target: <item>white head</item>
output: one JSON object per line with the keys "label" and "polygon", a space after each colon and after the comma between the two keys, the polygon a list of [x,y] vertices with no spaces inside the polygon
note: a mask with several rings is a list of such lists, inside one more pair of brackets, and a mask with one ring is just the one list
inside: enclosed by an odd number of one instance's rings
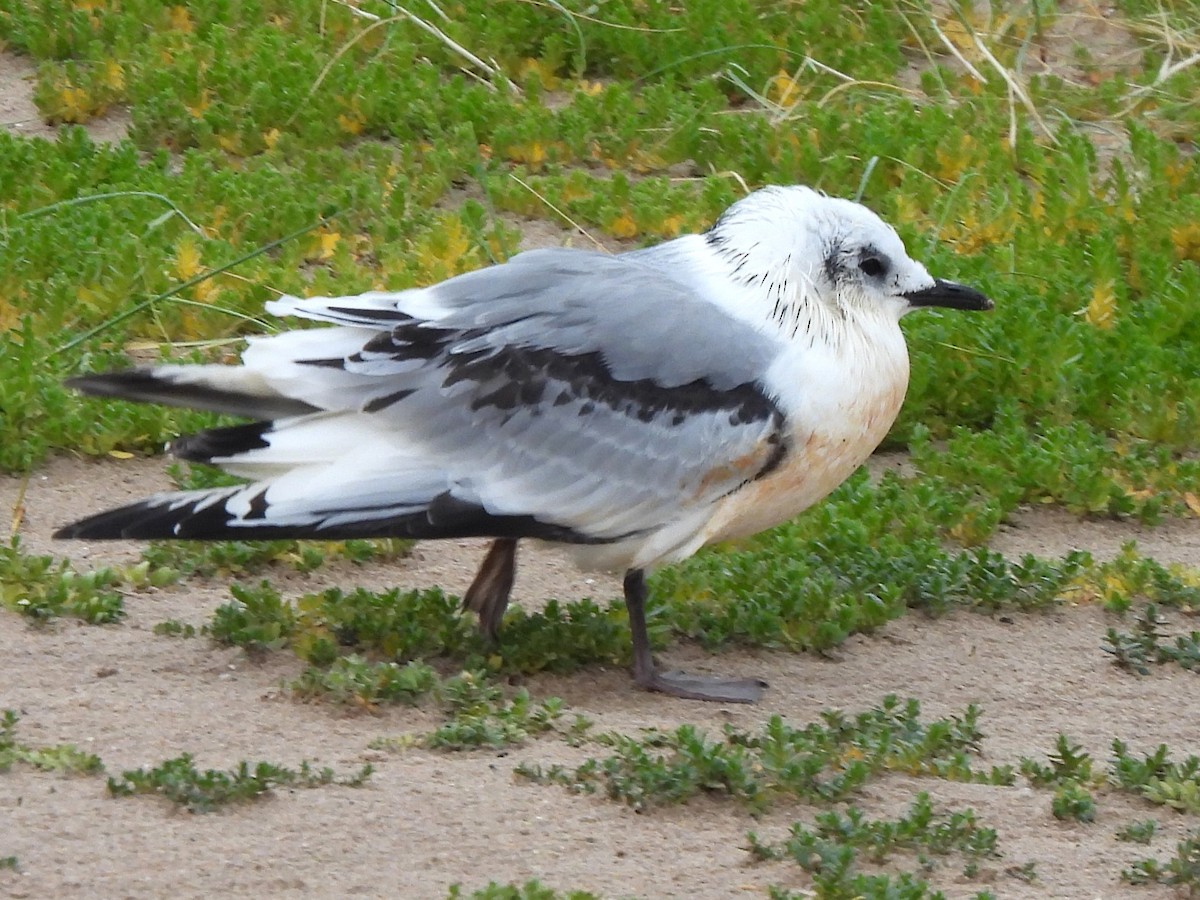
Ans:
{"label": "white head", "polygon": [[989,310],[993,303],[976,289],[932,277],[922,264],[909,258],[896,231],[866,207],[851,201],[829,197],[802,186],[781,187],[773,186],[752,193],[729,208],[705,235],[706,242],[728,263],[734,278],[749,286],[761,285],[780,324],[803,314],[804,307],[819,303],[817,310],[838,315],[890,313],[897,319],[917,307],[936,306],[968,310]]}

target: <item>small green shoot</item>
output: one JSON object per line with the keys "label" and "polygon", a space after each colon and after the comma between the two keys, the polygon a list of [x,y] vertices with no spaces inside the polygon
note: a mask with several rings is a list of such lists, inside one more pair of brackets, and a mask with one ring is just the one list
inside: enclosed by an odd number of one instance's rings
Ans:
{"label": "small green shoot", "polygon": [[1148,845],[1152,841],[1157,829],[1157,822],[1152,818],[1131,823],[1116,832],[1116,838],[1121,841]]}
{"label": "small green shoot", "polygon": [[1192,631],[1186,635],[1177,636],[1173,645],[1164,643],[1165,636],[1160,627],[1167,623],[1159,616],[1157,606],[1151,602],[1137,619],[1132,633],[1119,632],[1112,628],[1107,629],[1105,651],[1113,656],[1115,663],[1122,668],[1140,675],[1148,675],[1152,664],[1174,663],[1189,671],[1200,667],[1200,632]]}
{"label": "small green shoot", "polygon": [[466,894],[459,884],[452,885],[447,894],[446,900],[600,900],[599,895],[585,891],[575,890],[559,892],[545,886],[535,878],[520,885],[491,882],[485,887]]}
{"label": "small green shoot", "polygon": [[[918,855],[924,875],[935,866],[934,858],[960,852],[970,866],[982,859],[997,857],[996,832],[980,825],[973,810],[936,814],[928,795],[922,791],[913,801],[906,815],[895,821],[867,819],[859,809],[851,808],[843,815],[835,811],[817,813],[814,829],[797,822],[792,826],[790,836],[778,845],[763,844],[752,831],[748,836],[750,853],[758,860],[792,860],[812,876],[815,895],[823,897],[897,896],[927,897],[931,888],[915,873],[905,873],[900,876],[869,876],[857,871],[861,857],[872,865],[887,864],[898,851]],[[881,890],[886,885],[891,890],[886,893]]]}
{"label": "small green shoot", "polygon": [[445,682],[440,691],[443,701],[451,715],[450,720],[423,738],[426,747],[438,749],[459,750],[481,747],[499,748],[522,744],[531,736],[554,730],[562,714],[562,701],[555,697],[535,703],[524,688],[518,690],[511,700],[506,700],[500,688],[487,682],[483,675],[465,672]]}
{"label": "small green shoot", "polygon": [[69,744],[37,748],[24,745],[16,740],[16,726],[20,718],[14,710],[6,709],[0,717],[0,773],[7,772],[16,764],[23,764],[39,770],[72,775],[86,775],[95,774],[103,770],[103,765],[96,755],[84,752]]}
{"label": "small green shoot", "polygon": [[1113,760],[1110,766],[1109,781],[1124,789],[1138,794],[1151,802],[1192,814],[1200,814],[1200,757],[1190,755],[1180,763],[1172,762],[1166,745],[1160,745],[1152,755],[1140,759],[1130,754],[1127,745],[1118,740],[1113,740]]}
{"label": "small green shoot", "polygon": [[981,737],[977,724],[978,710],[970,706],[963,715],[926,723],[921,720],[919,703],[889,696],[877,707],[849,719],[836,711],[823,714],[823,721],[797,730],[775,715],[760,731],[745,732],[729,727],[716,739],[687,724],[668,732],[649,731],[638,737],[612,733],[595,736],[594,741],[612,748],[611,756],[590,759],[574,769],[521,764],[516,773],[537,782],[561,784],[576,792],[600,793],[638,809],[683,802],[700,794],[738,799],[753,809],[764,809],[777,797],[795,797],[812,802],[833,802],[855,795],[870,778],[888,770],[994,784],[1012,784],[1013,772],[1005,767],[975,772],[969,761]]}
{"label": "small green shoot", "polygon": [[1175,855],[1165,862],[1152,858],[1145,858],[1134,863],[1121,872],[1123,880],[1135,885],[1158,884],[1173,886],[1184,896],[1195,897],[1200,895],[1200,832],[1194,832],[1177,844]]}
{"label": "small green shoot", "polygon": [[228,804],[249,802],[260,799],[278,787],[311,788],[332,784],[360,787],[372,773],[372,766],[366,765],[356,774],[339,779],[331,768],[315,770],[304,760],[297,771],[265,761],[252,765],[242,760],[234,770],[197,770],[190,754],[183,754],[156,767],[125,771],[119,778],[109,777],[107,784],[110,794],[116,798],[144,794],[158,794],[194,813],[212,812]]}
{"label": "small green shoot", "polygon": [[170,637],[175,637],[185,639],[195,637],[198,632],[195,626],[172,619],[161,622],[154,625],[152,630],[155,635]]}
{"label": "small green shoot", "polygon": [[1090,792],[1076,782],[1068,782],[1058,787],[1053,797],[1051,805],[1052,813],[1057,820],[1073,820],[1084,823],[1089,823],[1095,820],[1096,808],[1094,799]]}
{"label": "small green shoot", "polygon": [[1049,756],[1049,765],[1045,765],[1029,758],[1022,758],[1019,771],[1035,786],[1058,786],[1072,783],[1077,784],[1091,782],[1093,761],[1080,745],[1073,744],[1066,735],[1060,734],[1056,740],[1055,750]]}

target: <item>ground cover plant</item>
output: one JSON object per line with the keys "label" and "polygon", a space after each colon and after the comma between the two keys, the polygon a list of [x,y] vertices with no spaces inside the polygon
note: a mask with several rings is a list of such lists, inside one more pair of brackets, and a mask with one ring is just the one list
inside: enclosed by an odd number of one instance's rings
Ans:
{"label": "ground cover plant", "polygon": [[598,735],[592,740],[614,751],[604,760],[589,759],[573,771],[527,767],[517,772],[536,782],[561,784],[576,792],[599,793],[640,810],[662,803],[681,803],[704,792],[742,800],[751,809],[761,811],[780,798],[790,796],[812,801],[841,801],[856,794],[869,779],[889,770],[928,774],[952,779],[997,784],[1012,784],[1012,769],[998,768],[977,772],[971,768],[970,755],[981,736],[977,723],[979,711],[971,707],[960,715],[926,724],[921,719],[919,702],[888,696],[874,708],[851,719],[836,711],[827,712],[823,721],[797,730],[775,716],[755,735],[728,728],[720,738],[710,738],[685,724],[668,735],[652,730],[636,738],[619,734]]}
{"label": "ground cover plant", "polygon": [[[996,619],[1095,605],[1112,612],[1090,651],[1108,675],[1143,685],[1197,671],[1200,575],[1129,547],[1110,559],[1086,551],[1006,557],[987,546],[1020,508],[1055,506],[1077,517],[1159,526],[1200,517],[1200,9],[1194,1],[1117,0],[1111,10],[1039,0],[1004,5],[888,2],[469,0],[242,0],[197,5],[145,0],[0,0],[0,53],[29,67],[37,116],[60,129],[52,141],[0,129],[0,472],[22,483],[65,454],[118,465],[161,450],[172,435],[221,422],[208,414],[81,398],[61,386],[69,375],[156,358],[233,360],[245,336],[278,328],[261,306],[279,293],[332,294],[421,285],[507,258],[531,242],[623,250],[701,228],[753,186],[800,182],[869,203],[932,270],[984,288],[998,306],[990,316],[906,319],[913,373],[906,404],[884,447],[906,453],[903,471],[852,477],[829,501],[789,524],[654,575],[650,633],[658,649],[828,653],[905,615],[973,610]],[[538,610],[510,609],[499,646],[480,638],[448,589],[365,589],[356,575],[406,557],[407,542],[151,544],[132,563],[69,560],[27,542],[22,486],[0,554],[0,629],[36,625],[39,634],[129,630],[133,605],[234,582],[229,597],[194,617],[174,609],[145,634],[184,655],[203,641],[273,672],[294,714],[367,724],[405,711],[427,717],[419,730],[372,726],[360,743],[382,767],[523,752],[521,785],[581,802],[607,797],[647,817],[733,798],[748,822],[788,801],[806,810],[784,833],[744,840],[774,896],[927,897],[957,874],[987,897],[978,869],[1003,868],[999,895],[1038,875],[1032,861],[1010,858],[984,815],[922,795],[897,814],[862,809],[859,789],[899,774],[996,788],[1029,784],[1053,824],[1120,837],[1109,890],[1198,889],[1199,747],[1142,746],[1136,734],[1116,734],[1107,766],[1065,732],[1041,755],[981,761],[977,710],[923,717],[916,701],[866,699],[859,712],[720,729],[673,721],[654,729],[593,727],[589,711],[536,688],[538,677],[586,678],[629,662],[625,609],[607,597],[554,599]],[[332,769],[244,763],[200,770],[186,750],[109,779],[111,795],[157,792],[194,811],[333,779]],[[473,871],[449,896],[536,898],[591,896],[587,881]],[[66,744],[37,749],[17,740],[15,711],[0,723],[0,770],[86,769],[100,759]],[[223,475],[177,466],[170,474],[181,488],[217,484]],[[125,140],[95,141],[89,126],[127,115]],[[0,879],[30,863],[24,848],[0,859]],[[1117,826],[1104,818],[1118,798],[1141,805]],[[333,568],[339,583],[311,589],[303,579]],[[589,756],[556,763],[561,748]]]}
{"label": "ground cover plant", "polygon": [[[265,761],[253,764],[243,761],[231,771],[198,770],[191,755],[184,754],[158,766],[126,771],[119,777],[107,777],[108,792],[116,798],[142,794],[158,794],[192,812],[211,812],[227,804],[257,800],[276,787],[316,787],[332,784],[359,787],[370,777],[372,771],[369,765],[352,775],[340,778],[328,767],[316,769],[306,760],[295,770]],[[67,744],[44,747],[29,746],[17,739],[17,728],[20,718],[14,710],[4,710],[0,717],[0,774],[8,772],[17,764],[43,771],[72,775],[97,775],[104,773],[105,767],[99,757]]]}
{"label": "ground cover plant", "polygon": [[0,773],[8,772],[14,765],[21,764],[41,770],[73,774],[93,774],[102,770],[103,766],[98,756],[84,752],[69,743],[47,747],[32,747],[19,742],[17,736],[17,726],[21,717],[13,710],[6,708],[0,716]]}
{"label": "ground cover plant", "polygon": [[107,778],[107,788],[112,797],[127,797],[143,794],[159,795],[193,813],[213,812],[226,804],[255,801],[277,788],[311,788],[332,784],[360,787],[372,773],[371,766],[365,766],[356,774],[339,779],[332,769],[327,767],[316,770],[305,760],[296,770],[264,761],[252,765],[244,761],[228,772],[211,769],[200,771],[188,753],[167,761],[157,766],[125,771],[120,777]]}

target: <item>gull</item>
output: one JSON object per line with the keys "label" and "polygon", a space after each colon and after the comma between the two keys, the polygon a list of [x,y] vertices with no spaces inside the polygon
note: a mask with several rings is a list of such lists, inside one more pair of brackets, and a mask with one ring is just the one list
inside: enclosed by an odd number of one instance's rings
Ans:
{"label": "gull", "polygon": [[760,698],[765,682],[660,671],[652,656],[645,621],[646,573],[689,557],[707,545],[751,535],[790,519],[826,496],[866,461],[891,428],[906,393],[910,365],[899,319],[923,306],[986,311],[993,303],[974,288],[934,277],[908,255],[896,231],[863,205],[798,186],[769,186],[729,206],[708,231],[617,255],[566,248],[533,250],[428,287],[337,297],[284,297],[266,304],[272,314],[330,324],[250,338],[239,365],[164,365],[76,377],[67,383],[84,393],[174,405],[248,417],[249,423],[210,429],[171,442],[175,457],[217,466],[249,482],[231,487],[165,493],[64,526],[55,537],[85,539],[494,538],[463,603],[494,638],[514,584],[517,541],[531,539],[567,547],[582,569],[621,572],[631,631],[633,680],[644,689],[692,699],[750,703]]}

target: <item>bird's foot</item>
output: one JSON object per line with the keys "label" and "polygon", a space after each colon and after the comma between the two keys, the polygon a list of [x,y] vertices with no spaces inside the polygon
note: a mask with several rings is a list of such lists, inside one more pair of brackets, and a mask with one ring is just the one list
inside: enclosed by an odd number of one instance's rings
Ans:
{"label": "bird's foot", "polygon": [[753,703],[759,700],[768,683],[758,678],[725,678],[717,676],[700,676],[677,671],[662,673],[651,670],[649,673],[636,675],[635,679],[639,686],[645,690],[662,693],[681,698],[717,702],[740,703]]}

